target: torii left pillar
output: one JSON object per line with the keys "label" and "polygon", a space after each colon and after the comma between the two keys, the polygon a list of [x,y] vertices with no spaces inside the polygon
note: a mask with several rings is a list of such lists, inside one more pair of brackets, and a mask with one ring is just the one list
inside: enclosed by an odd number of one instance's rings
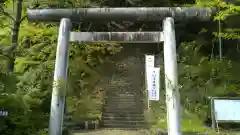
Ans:
{"label": "torii left pillar", "polygon": [[70,19],[64,18],[63,18],[60,23],[58,39],[58,43],[57,47],[56,56],[55,66],[53,88],[52,95],[50,119],[49,131],[49,135],[62,135],[63,120],[64,116],[65,101],[67,77],[68,67],[68,48],[69,38],[71,30],[71,23]]}

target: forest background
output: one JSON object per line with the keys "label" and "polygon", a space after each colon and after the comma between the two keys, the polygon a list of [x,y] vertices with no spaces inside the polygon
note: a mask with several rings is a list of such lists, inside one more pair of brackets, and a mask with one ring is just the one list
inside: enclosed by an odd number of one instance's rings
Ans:
{"label": "forest background", "polygon": [[[195,6],[216,8],[220,9],[219,13],[214,16],[213,19],[207,22],[184,22],[176,24],[179,77],[181,86],[181,103],[184,112],[183,121],[183,130],[194,130],[205,131],[203,124],[205,119],[207,118],[209,105],[207,101],[209,96],[227,96],[236,97],[240,94],[238,90],[240,89],[239,76],[240,61],[237,56],[240,56],[239,43],[239,32],[238,17],[240,9],[238,0],[225,1],[217,0],[208,1],[202,0],[104,0],[13,0],[0,0],[0,57],[1,61],[0,66],[0,108],[9,111],[9,117],[0,117],[0,134],[19,135],[27,135],[34,134],[39,135],[46,134],[49,116],[49,110],[51,95],[54,65],[59,23],[29,22],[26,17],[26,12],[27,8],[57,8],[62,7],[66,8],[85,7],[161,7],[184,6]],[[123,50],[120,44],[112,44],[110,47],[103,43],[80,44],[76,43],[70,45],[70,53],[69,76],[67,94],[67,110],[75,119],[79,119],[93,117],[99,117],[101,108],[101,91],[95,87],[103,75],[103,65],[108,62],[114,62],[111,58],[115,55]],[[150,29],[159,30],[159,25],[155,24],[150,25],[136,22],[111,22],[104,24],[96,22],[91,23],[74,25],[74,30],[91,31],[145,31]],[[160,112],[164,112],[166,108],[158,108],[158,106],[164,104],[164,100],[152,104],[152,110],[153,127],[166,128],[166,122]],[[218,36],[223,38],[222,49],[219,48]],[[218,21],[221,20],[222,32],[218,34]],[[161,49],[159,53],[163,53]]]}

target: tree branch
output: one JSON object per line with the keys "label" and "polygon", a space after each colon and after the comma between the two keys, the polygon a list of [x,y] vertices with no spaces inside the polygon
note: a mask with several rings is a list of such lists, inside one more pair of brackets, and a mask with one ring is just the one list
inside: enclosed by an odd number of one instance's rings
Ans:
{"label": "tree branch", "polygon": [[[20,23],[27,18],[27,15],[25,15],[20,19],[19,23]],[[32,7],[30,8],[34,8],[33,9],[38,7],[40,5],[37,4]]]}
{"label": "tree branch", "polygon": [[[27,18],[27,15],[24,15],[20,20],[19,22],[21,23],[23,20]],[[30,8],[33,9],[39,7],[39,4],[37,4],[32,7]]]}
{"label": "tree branch", "polygon": [[8,25],[1,25],[0,28],[3,28],[7,27],[11,29],[12,29],[14,28]]}
{"label": "tree branch", "polygon": [[127,31],[125,27],[120,25],[121,24],[117,24],[115,21],[111,21],[111,24],[114,25],[120,29]]}
{"label": "tree branch", "polygon": [[23,20],[27,18],[27,15],[24,15],[19,22],[21,23]]}
{"label": "tree branch", "polygon": [[14,17],[9,14],[9,13],[4,11],[3,7],[0,6],[0,13],[1,13],[6,16],[13,20],[14,21],[15,21]]}
{"label": "tree branch", "polygon": [[10,57],[7,53],[8,47],[5,45],[0,45],[0,55],[1,55],[7,58],[11,58]]}
{"label": "tree branch", "polygon": [[142,25],[139,29],[138,31],[141,32],[143,28],[145,25],[146,24],[142,24]]}

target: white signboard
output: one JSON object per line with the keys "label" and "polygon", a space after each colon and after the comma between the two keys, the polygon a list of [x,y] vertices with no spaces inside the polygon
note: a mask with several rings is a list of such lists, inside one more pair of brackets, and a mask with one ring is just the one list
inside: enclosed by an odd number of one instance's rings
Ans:
{"label": "white signboard", "polygon": [[145,55],[145,71],[146,85],[147,90],[150,90],[148,88],[148,84],[152,83],[151,82],[150,80],[151,78],[151,74],[149,73],[149,69],[154,68],[155,63],[153,62],[155,62],[154,57],[156,56],[152,55]]}
{"label": "white signboard", "polygon": [[218,121],[240,121],[240,100],[236,100],[220,99],[214,99],[214,104],[215,116],[215,120]]}
{"label": "white signboard", "polygon": [[147,82],[148,82],[147,85],[149,100],[159,100],[159,96],[160,80],[160,68],[149,68],[147,73],[148,73],[149,78],[146,79],[148,79]]}
{"label": "white signboard", "polygon": [[154,55],[145,55],[145,60],[146,68],[145,66],[147,72],[148,67],[149,68],[153,68],[154,67],[154,63],[155,59],[154,61]]}

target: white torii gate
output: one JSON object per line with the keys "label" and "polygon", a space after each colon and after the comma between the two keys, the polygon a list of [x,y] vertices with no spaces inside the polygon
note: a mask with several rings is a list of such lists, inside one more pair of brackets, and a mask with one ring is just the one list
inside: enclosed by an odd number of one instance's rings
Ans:
{"label": "white torii gate", "polygon": [[[173,8],[165,7],[160,8],[89,8],[67,9],[32,9],[28,10],[28,17],[30,20],[53,21],[60,21],[60,26],[59,31],[55,66],[54,79],[55,85],[53,87],[50,118],[49,135],[62,135],[62,130],[66,87],[60,85],[59,79],[63,79],[66,83],[67,79],[68,57],[68,41],[77,42],[105,42],[132,43],[158,43],[163,42],[164,46],[164,58],[165,80],[167,112],[168,128],[168,135],[181,135],[180,112],[180,97],[178,89],[178,76],[177,69],[176,46],[174,19],[180,20],[187,19],[192,19],[209,20],[212,14],[211,8],[195,8],[177,7]],[[119,20],[142,21],[158,21],[163,20],[163,32],[71,32],[71,21],[83,21],[85,20],[89,21],[104,20]]]}

